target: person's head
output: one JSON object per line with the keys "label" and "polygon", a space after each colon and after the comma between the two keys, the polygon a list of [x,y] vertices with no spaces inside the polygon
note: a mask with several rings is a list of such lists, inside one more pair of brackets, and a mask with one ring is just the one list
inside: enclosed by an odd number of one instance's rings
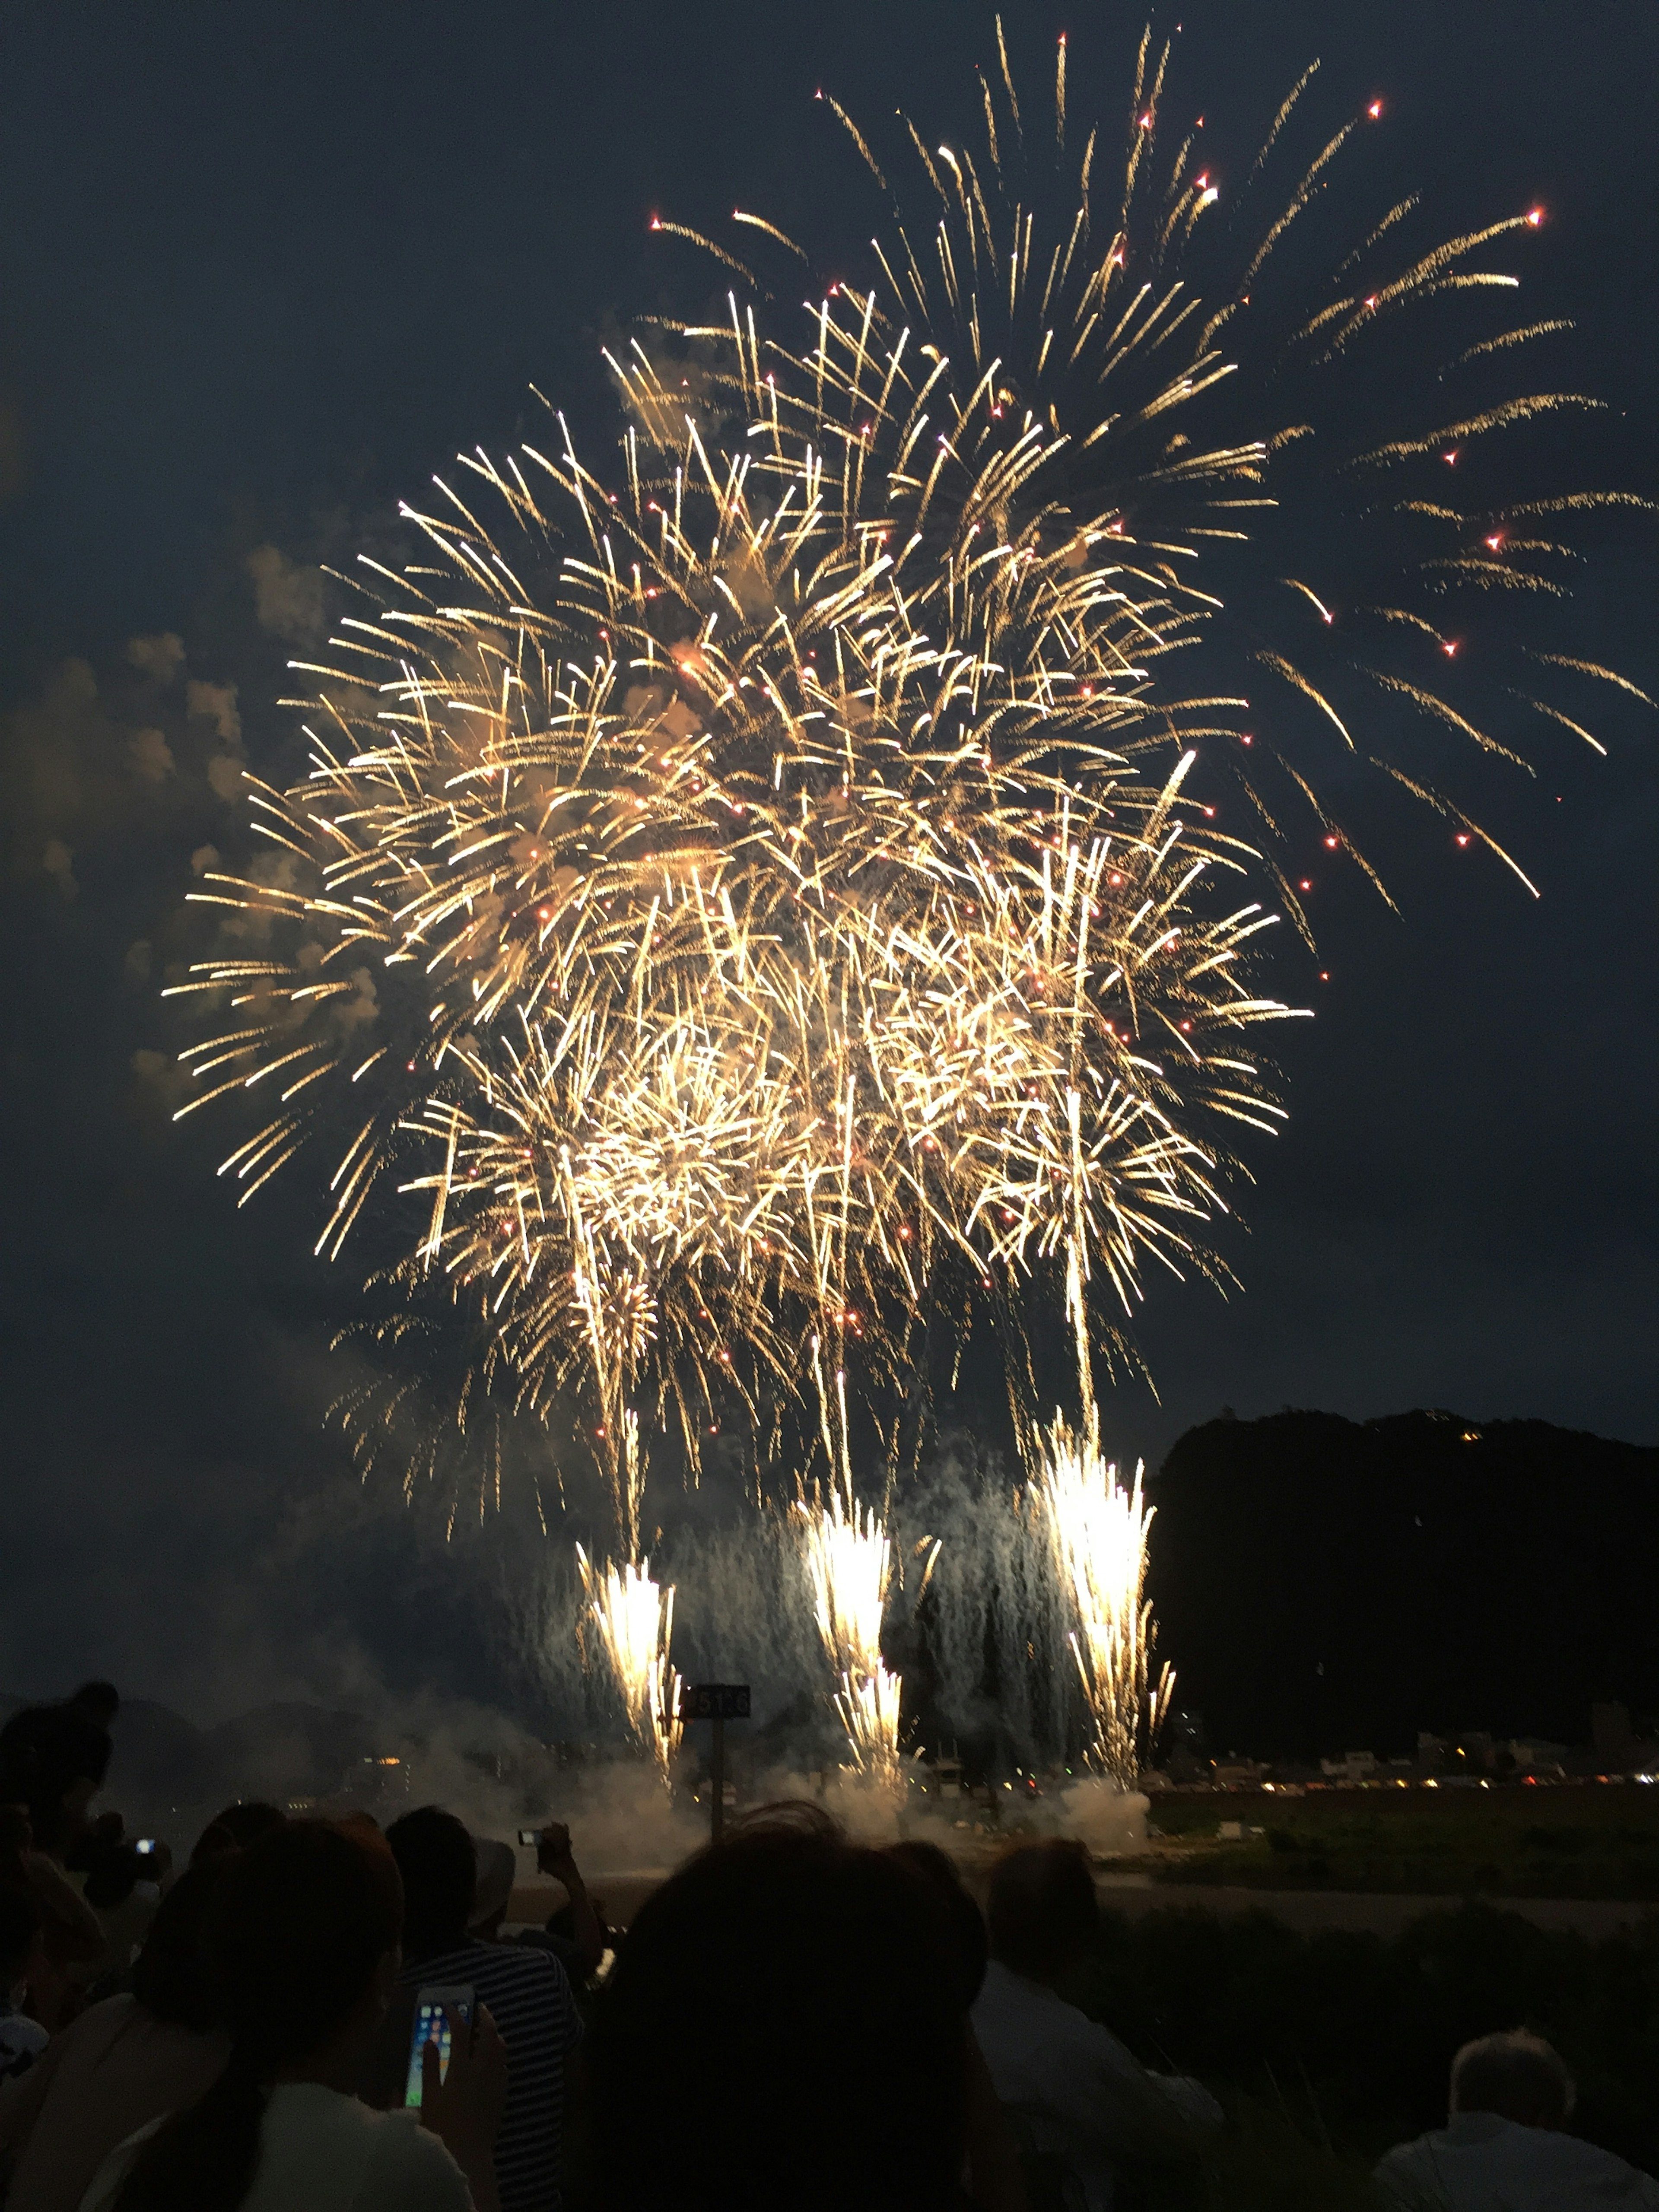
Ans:
{"label": "person's head", "polygon": [[206,1949],[206,1923],[214,1899],[236,1862],[234,1851],[216,1855],[188,1868],[162,1899],[132,1968],[132,1995],[156,2020],[204,2033],[222,2025],[223,2008]]}
{"label": "person's head", "polygon": [[673,2203],[681,2212],[753,2212],[787,2203],[800,2212],[929,2212],[952,2202],[963,2150],[963,2017],[940,1915],[918,1877],[885,1855],[798,1825],[772,1831],[757,1826],[692,1859],[641,1907],[597,2004],[591,2052],[601,2198],[619,2212]]}
{"label": "person's head", "polygon": [[22,1887],[0,1886],[0,2009],[21,2002],[21,1990],[40,1962],[42,1916],[33,1894]]}
{"label": "person's head", "polygon": [[227,1865],[205,1906],[202,1942],[233,2047],[226,2071],[198,2102],[168,2122],[141,2152],[116,2201],[120,2212],[165,2212],[187,2203],[197,2212],[234,2212],[252,2184],[266,2090],[280,2069],[309,2064],[344,2080],[353,2078],[370,2045],[397,1975],[400,1917],[389,1863],[380,1868],[361,1843],[324,1823],[295,1821],[271,1832]]}
{"label": "person's head", "polygon": [[70,1706],[83,1713],[102,1729],[107,1730],[118,1715],[120,1702],[118,1692],[113,1685],[105,1680],[94,1680],[81,1685],[69,1701]]}
{"label": "person's head", "polygon": [[7,1746],[0,1784],[0,1796],[27,1807],[36,1849],[60,1856],[84,1832],[90,1802],[102,1784],[112,1752],[108,1730],[73,1703],[28,1713],[29,1727],[13,1735]]}
{"label": "person's head", "polygon": [[427,1956],[463,1942],[474,1910],[477,1866],[471,1837],[459,1818],[430,1804],[404,1815],[387,1830],[386,1838],[402,1878],[404,1905],[404,1946],[410,1958]]}
{"label": "person's head", "polygon": [[908,1839],[888,1848],[887,1855],[924,1882],[943,1913],[951,1949],[957,1966],[959,2001],[964,2010],[971,2008],[982,1985],[988,1954],[986,1924],[979,1907],[963,1885],[956,1863],[939,1845],[924,1841]]}
{"label": "person's head", "polygon": [[1487,2035],[1462,2045],[1451,2063],[1449,2110],[1452,2118],[1471,2113],[1491,2113],[1525,2126],[1553,2130],[1564,2129],[1576,2100],[1576,2084],[1564,2061],[1547,2040],[1521,2030]]}
{"label": "person's head", "polygon": [[509,1844],[487,1838],[476,1838],[474,1844],[475,1877],[474,1897],[467,1923],[470,1934],[485,1940],[495,1940],[510,1903],[516,1872],[516,1855]]}
{"label": "person's head", "polygon": [[988,1897],[991,1956],[1013,1972],[1038,1981],[1051,1981],[1082,1954],[1096,1939],[1099,1924],[1098,1903],[1086,1849],[1080,1843],[1054,1838],[1018,1846],[1000,1859],[993,1870]]}
{"label": "person's head", "polygon": [[285,1825],[286,1816],[277,1807],[262,1801],[239,1801],[222,1809],[207,1826],[191,1850],[191,1859],[192,1864],[209,1857],[246,1848],[269,1832]]}

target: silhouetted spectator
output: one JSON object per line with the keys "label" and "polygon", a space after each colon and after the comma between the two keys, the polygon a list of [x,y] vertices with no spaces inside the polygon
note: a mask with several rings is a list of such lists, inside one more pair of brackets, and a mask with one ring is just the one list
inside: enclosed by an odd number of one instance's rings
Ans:
{"label": "silhouetted spectator", "polygon": [[1607,2151],[1564,2132],[1577,2098],[1572,2076],[1553,2046],[1536,2036],[1518,2031],[1486,2036],[1462,2046],[1452,2063],[1448,2126],[1390,2150],[1376,2168],[1376,2179],[1385,2197],[1401,2205],[1445,2207],[1448,2212],[1575,2212],[1590,2206],[1659,2208],[1659,2183]]}
{"label": "silhouetted spectator", "polygon": [[963,2015],[948,1939],[916,1876],[879,1851],[858,1848],[798,1818],[778,1828],[752,1821],[678,1870],[640,1908],[596,2005],[592,2063],[599,2200],[611,2212],[941,2212],[957,2201],[963,2155]]}
{"label": "silhouetted spectator", "polygon": [[957,1996],[964,2017],[964,2116],[969,2197],[986,2212],[1024,2212],[1026,2195],[1016,2144],[968,2016],[981,1989],[988,1962],[988,1943],[983,1915],[966,1888],[955,1862],[937,1844],[908,1838],[888,1848],[887,1856],[914,1874],[926,1887],[943,1913],[945,1930],[956,1970]]}
{"label": "silhouetted spectator", "polygon": [[190,1855],[192,1864],[210,1856],[246,1848],[270,1832],[285,1825],[287,1815],[276,1807],[263,1801],[237,1801],[219,1812],[200,1834]]}
{"label": "silhouetted spectator", "polygon": [[20,2081],[33,2066],[48,2043],[47,2030],[24,2009],[27,1991],[33,1975],[38,1973],[43,1953],[43,1918],[39,1906],[27,1887],[12,1885],[0,1887],[0,2085]]}
{"label": "silhouetted spectator", "polygon": [[129,1989],[131,1967],[155,1919],[172,1867],[171,1851],[164,1841],[150,1838],[149,1850],[140,1850],[137,1841],[98,1839],[86,1844],[77,1856],[86,1870],[82,1895],[96,1913],[105,1940],[100,1959],[75,1971],[74,1977],[90,1997],[101,1998]]}
{"label": "silhouetted spectator", "polygon": [[24,1708],[0,1727],[0,1802],[23,1804],[28,1813],[35,1848],[63,1861],[86,1828],[88,1807],[107,1774],[112,1748],[108,1729],[89,1709],[72,1700],[61,1705]]}
{"label": "silhouetted spectator", "polygon": [[29,2003],[33,2014],[52,2032],[69,2016],[77,1996],[70,1975],[101,1958],[106,1940],[100,1923],[57,1861],[35,1850],[28,1814],[22,1805],[0,1802],[0,1888],[24,1889],[33,1897],[42,1918],[42,1942],[29,1973]]}
{"label": "silhouetted spectator", "polygon": [[488,2152],[498,2113],[503,2069],[500,2039],[481,2014],[477,2044],[459,2033],[446,2084],[440,2086],[436,2048],[428,2045],[422,2113],[375,2113],[349,2093],[379,2024],[397,1967],[400,1913],[390,1864],[354,1838],[321,1823],[294,1823],[270,1834],[231,1863],[206,1912],[205,1948],[224,2007],[232,2048],[223,2072],[191,2108],[137,2132],[106,2160],[83,2201],[83,2212],[308,2212],[323,2205],[345,2212],[493,2211],[495,2200]]}
{"label": "silhouetted spectator", "polygon": [[231,1862],[220,1859],[186,1871],[161,1904],[132,1972],[132,1991],[94,2005],[54,2039],[27,2080],[0,2097],[0,2179],[10,2174],[6,2212],[74,2212],[105,2157],[137,2128],[196,2101],[222,2070],[229,2047],[204,1948],[203,1929],[207,1909]]}
{"label": "silhouetted spectator", "polygon": [[[415,1993],[427,1985],[471,1985],[495,2022],[507,2049],[508,2094],[495,2154],[496,2181],[504,2212],[547,2212],[559,2204],[568,2064],[584,2033],[568,1978],[558,1960],[545,1952],[489,1940],[470,1932],[476,1917],[497,1929],[510,1892],[514,1855],[502,1845],[485,1851],[492,1885],[480,1917],[477,1851],[467,1830],[455,1816],[430,1805],[401,1817],[386,1833],[402,1876],[404,1897],[404,1962],[398,1983],[408,2002],[390,2013],[375,2082],[380,2100],[399,2094]],[[504,1871],[496,1854],[505,1850]]]}
{"label": "silhouetted spectator", "polygon": [[955,1862],[938,1844],[908,1838],[888,1848],[887,1856],[917,1875],[937,1899],[946,1919],[957,1972],[959,1997],[964,2013],[972,2007],[982,1985],[988,1961],[988,1940],[982,1912],[964,1886]]}
{"label": "silhouetted spectator", "polygon": [[[552,1821],[539,1830],[537,1840],[537,1870],[558,1881],[566,1892],[566,1904],[549,1915],[543,1929],[522,1930],[510,1940],[522,1946],[548,1950],[559,1960],[575,1990],[582,1989],[598,1970],[608,1945],[607,1934],[576,1862],[568,1826]],[[474,1932],[492,1936],[498,1932],[501,1913],[496,1913],[494,1928],[481,1926],[475,1905]],[[503,1911],[510,1896],[510,1887],[502,1900]]]}
{"label": "silhouetted spectator", "polygon": [[70,1706],[83,1713],[106,1731],[112,1729],[120,1710],[120,1697],[114,1686],[106,1680],[94,1680],[82,1685],[67,1701]]}
{"label": "silhouetted spectator", "polygon": [[1087,1853],[1082,1845],[1057,1839],[1017,1847],[1004,1856],[993,1871],[989,1895],[990,1965],[971,2017],[1000,2100],[1021,2117],[1037,2153],[1057,2158],[1077,2179],[1089,2212],[1110,2212],[1117,2173],[1127,2166],[1190,2160],[1221,2119],[1219,2106],[1196,2081],[1150,2073],[1115,2037],[1061,1997],[1056,1985],[1096,1942],[1099,1907]]}

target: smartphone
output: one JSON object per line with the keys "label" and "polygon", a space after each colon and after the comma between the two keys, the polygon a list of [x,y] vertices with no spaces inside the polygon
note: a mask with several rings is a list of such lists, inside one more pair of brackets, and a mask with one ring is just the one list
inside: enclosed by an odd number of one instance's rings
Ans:
{"label": "smartphone", "polygon": [[136,1839],[133,1844],[134,1851],[142,1856],[153,1856],[157,1849],[157,1839],[154,1838],[142,1838]]}
{"label": "smartphone", "polygon": [[472,1984],[462,1985],[428,1985],[418,1990],[412,2024],[404,2106],[418,2110],[422,2102],[424,2050],[428,2043],[436,2043],[440,2053],[440,2081],[446,2079],[452,2051],[451,2014],[459,2019],[464,2027],[471,2027],[476,1994]]}
{"label": "smartphone", "polygon": [[534,1828],[521,1827],[518,1832],[518,1842],[521,1848],[532,1848],[537,1846],[540,1840],[540,1831]]}

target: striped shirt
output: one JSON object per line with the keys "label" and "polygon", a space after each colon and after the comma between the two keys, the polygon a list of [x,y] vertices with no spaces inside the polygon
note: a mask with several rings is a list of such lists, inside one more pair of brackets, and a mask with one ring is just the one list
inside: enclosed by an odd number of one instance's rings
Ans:
{"label": "striped shirt", "polygon": [[412,1991],[428,1985],[471,1984],[477,2002],[488,2008],[507,2048],[508,2085],[505,2110],[495,2148],[495,2167],[502,2212],[558,2212],[566,2060],[584,2031],[564,1968],[550,1954],[514,1944],[471,1940],[403,1967],[399,1986]]}

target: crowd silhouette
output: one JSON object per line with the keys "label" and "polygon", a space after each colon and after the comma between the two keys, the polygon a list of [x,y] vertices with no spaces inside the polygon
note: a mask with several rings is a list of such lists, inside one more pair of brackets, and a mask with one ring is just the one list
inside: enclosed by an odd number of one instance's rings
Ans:
{"label": "crowd silhouette", "polygon": [[[0,2206],[17,2212],[1091,2212],[1263,2202],[1218,2182],[1216,2153],[1236,2122],[1203,2081],[1149,2067],[1072,1998],[1100,1932],[1096,1877],[1082,1846],[1054,1838],[1014,1845],[991,1869],[984,1911],[945,1850],[915,1839],[880,1847],[849,1839],[820,1804],[787,1802],[752,1810],[665,1879],[619,1934],[588,1892],[568,1830],[551,1821],[537,1832],[537,1863],[566,1900],[542,1925],[514,1911],[514,1852],[430,1805],[381,1828],[364,1812],[298,1818],[252,1801],[226,1806],[202,1831],[182,1871],[94,1806],[110,1771],[116,1692],[93,1682],[61,1704],[24,1710],[0,1729]],[[1602,2203],[1659,2207],[1659,2183],[1571,2130],[1574,2085],[1564,2059],[1538,2036],[1510,2031],[1466,2045],[1452,2065],[1446,2125],[1395,2148],[1332,2203],[1519,2212]]]}

